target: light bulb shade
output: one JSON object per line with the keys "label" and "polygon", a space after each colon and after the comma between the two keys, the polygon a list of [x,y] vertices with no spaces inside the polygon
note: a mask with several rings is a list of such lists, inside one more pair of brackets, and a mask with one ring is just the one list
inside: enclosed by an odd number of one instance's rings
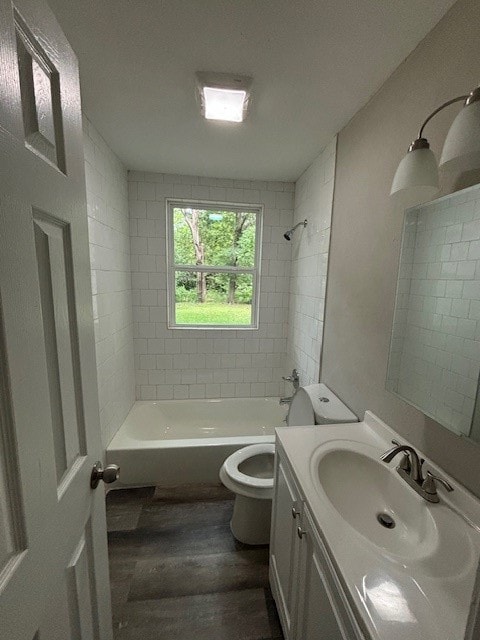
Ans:
{"label": "light bulb shade", "polygon": [[451,126],[446,138],[443,149],[440,162],[440,166],[450,171],[465,171],[478,168],[480,167],[480,100],[475,101],[463,107],[456,117]]}
{"label": "light bulb shade", "polygon": [[405,157],[401,160],[394,177],[391,189],[391,196],[400,197],[406,197],[410,203],[413,202],[419,204],[432,198],[439,191],[439,182],[438,169],[436,159],[430,148],[420,148],[408,152]]}

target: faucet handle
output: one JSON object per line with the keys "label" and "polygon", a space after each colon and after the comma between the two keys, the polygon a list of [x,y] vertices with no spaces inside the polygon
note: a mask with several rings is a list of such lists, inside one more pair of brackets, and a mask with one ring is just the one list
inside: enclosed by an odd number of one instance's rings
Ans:
{"label": "faucet handle", "polygon": [[419,458],[419,467],[420,481],[422,481],[423,473],[423,466],[425,462],[425,459],[423,458]]}
{"label": "faucet handle", "polygon": [[[406,473],[410,474],[411,470],[411,464],[410,455],[408,451],[405,451],[402,458],[401,462],[399,464],[399,468],[406,472]],[[392,439],[391,441],[396,447],[400,446],[400,444],[396,439]]]}
{"label": "faucet handle", "polygon": [[288,376],[281,376],[284,381],[292,382],[295,389],[298,389],[299,385],[299,377],[297,369],[293,369],[291,374]]}
{"label": "faucet handle", "polygon": [[435,495],[437,494],[436,483],[440,482],[449,493],[455,490],[450,483],[444,479],[436,475],[429,471],[427,471],[427,476],[423,483],[422,487],[426,494]]}
{"label": "faucet handle", "polygon": [[408,452],[404,452],[402,459],[399,464],[399,468],[406,472],[406,473],[410,474],[411,470],[411,463],[410,456]]}
{"label": "faucet handle", "polygon": [[[411,473],[411,461],[409,452],[405,451],[402,459],[398,467],[407,473]],[[421,472],[422,467],[425,460],[424,458],[419,458],[419,471]],[[401,446],[400,442],[393,438],[390,442],[396,446]]]}

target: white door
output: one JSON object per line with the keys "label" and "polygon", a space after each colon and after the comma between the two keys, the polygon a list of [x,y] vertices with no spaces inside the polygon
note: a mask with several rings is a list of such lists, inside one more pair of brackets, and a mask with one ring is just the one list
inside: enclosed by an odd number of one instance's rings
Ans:
{"label": "white door", "polygon": [[0,640],[110,640],[111,624],[103,486],[93,491],[90,487],[91,469],[101,454],[91,298],[78,69],[76,58],[46,3],[41,0],[0,0]]}

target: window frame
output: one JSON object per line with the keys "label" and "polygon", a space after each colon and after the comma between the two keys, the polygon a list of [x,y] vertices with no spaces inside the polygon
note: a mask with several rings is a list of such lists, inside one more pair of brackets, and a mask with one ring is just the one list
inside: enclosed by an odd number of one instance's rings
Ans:
{"label": "window frame", "polygon": [[[250,331],[259,329],[259,309],[260,293],[264,208],[263,204],[240,203],[184,198],[166,198],[166,257],[167,279],[167,329],[207,330],[221,330]],[[255,246],[255,259],[253,267],[180,265],[174,262],[174,252],[173,213],[175,208],[187,208],[191,208],[250,213],[256,213]],[[252,275],[252,322],[248,325],[216,325],[182,324],[176,323],[175,278],[175,271],[182,271],[212,273],[235,273]]]}

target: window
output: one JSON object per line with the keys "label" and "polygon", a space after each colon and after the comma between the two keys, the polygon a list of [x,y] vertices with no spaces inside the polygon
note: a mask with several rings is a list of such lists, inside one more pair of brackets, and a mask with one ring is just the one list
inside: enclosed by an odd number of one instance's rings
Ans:
{"label": "window", "polygon": [[167,201],[168,271],[168,327],[173,328],[187,328],[258,329],[259,268],[260,260],[262,212],[262,206],[236,206],[220,203]]}

